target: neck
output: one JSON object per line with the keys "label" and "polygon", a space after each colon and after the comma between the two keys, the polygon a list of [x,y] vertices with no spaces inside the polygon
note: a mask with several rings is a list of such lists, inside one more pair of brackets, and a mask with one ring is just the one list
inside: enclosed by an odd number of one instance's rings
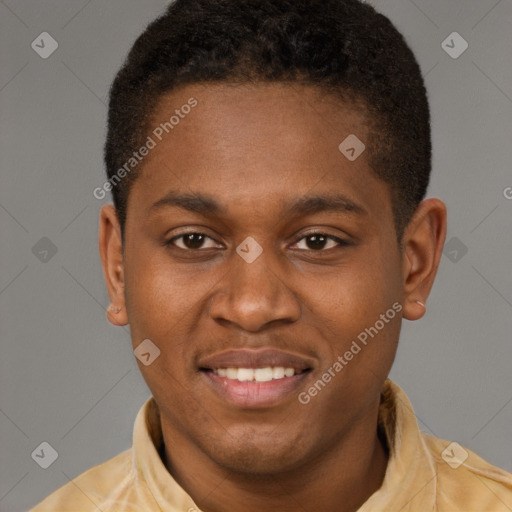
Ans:
{"label": "neck", "polygon": [[332,512],[355,512],[381,486],[387,466],[388,455],[385,443],[378,434],[377,427],[378,403],[371,413],[372,421],[367,417],[346,433],[327,450],[315,458],[309,460],[301,466],[285,473],[262,475],[234,473],[220,467],[177,432],[168,430],[162,424],[165,443],[165,464],[169,472],[204,512],[227,512],[233,510],[243,510],[247,512],[275,509],[281,512],[290,512],[299,509]]}

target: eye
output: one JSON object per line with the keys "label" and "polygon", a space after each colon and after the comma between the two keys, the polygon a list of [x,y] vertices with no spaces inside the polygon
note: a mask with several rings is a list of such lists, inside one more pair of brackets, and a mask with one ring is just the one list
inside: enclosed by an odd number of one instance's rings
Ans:
{"label": "eye", "polygon": [[[303,250],[320,251],[333,248],[337,246],[345,246],[349,244],[343,240],[339,238],[334,236],[321,233],[310,233],[300,239],[295,245],[297,246],[296,248]],[[299,246],[302,244],[302,247]]]}
{"label": "eye", "polygon": [[215,248],[218,246],[217,242],[207,235],[197,232],[188,232],[176,236],[167,241],[166,244],[168,246],[175,246],[181,249],[186,250],[191,250],[208,249]]}

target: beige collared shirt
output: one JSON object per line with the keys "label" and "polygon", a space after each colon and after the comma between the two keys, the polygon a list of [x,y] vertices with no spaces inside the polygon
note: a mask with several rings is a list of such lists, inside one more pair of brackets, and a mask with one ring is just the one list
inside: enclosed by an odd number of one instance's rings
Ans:
{"label": "beige collared shirt", "polygon": [[[390,453],[388,465],[381,488],[369,498],[357,512],[512,512],[512,474],[491,465],[469,450],[441,439],[420,432],[409,400],[397,385],[388,380],[384,386],[379,414],[379,422],[387,437]],[[97,466],[90,469],[56,491],[30,512],[163,512],[201,512],[190,496],[182,489],[168,472],[159,455],[163,440],[160,425],[158,408],[151,397],[141,408],[135,420],[132,448]]]}

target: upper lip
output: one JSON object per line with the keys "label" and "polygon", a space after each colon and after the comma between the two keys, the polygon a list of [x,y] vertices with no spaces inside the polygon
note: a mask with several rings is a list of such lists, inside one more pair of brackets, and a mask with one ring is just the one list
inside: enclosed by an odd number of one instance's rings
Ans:
{"label": "upper lip", "polygon": [[228,350],[205,357],[200,360],[198,365],[200,369],[208,369],[212,370],[222,368],[250,368],[279,367],[292,368],[298,371],[302,371],[313,368],[312,362],[310,358],[279,350],[267,348],[268,349],[234,349]]}

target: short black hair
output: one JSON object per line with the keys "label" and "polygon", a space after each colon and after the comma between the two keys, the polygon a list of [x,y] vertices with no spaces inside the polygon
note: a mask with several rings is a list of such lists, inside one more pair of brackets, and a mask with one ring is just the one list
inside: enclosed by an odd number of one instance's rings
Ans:
{"label": "short black hair", "polygon": [[370,140],[364,140],[372,171],[390,186],[396,232],[400,241],[404,229],[426,192],[431,169],[430,113],[425,86],[418,63],[403,37],[388,19],[366,3],[358,0],[175,0],[165,13],[149,24],[133,45],[110,90],[107,137],[104,152],[107,175],[123,234],[129,191],[140,170],[136,168],[119,179],[118,172],[147,138],[151,129],[149,123],[159,99],[179,86],[197,83],[221,82],[230,83],[284,82],[316,86],[343,99],[352,98],[362,105],[371,133]]}

